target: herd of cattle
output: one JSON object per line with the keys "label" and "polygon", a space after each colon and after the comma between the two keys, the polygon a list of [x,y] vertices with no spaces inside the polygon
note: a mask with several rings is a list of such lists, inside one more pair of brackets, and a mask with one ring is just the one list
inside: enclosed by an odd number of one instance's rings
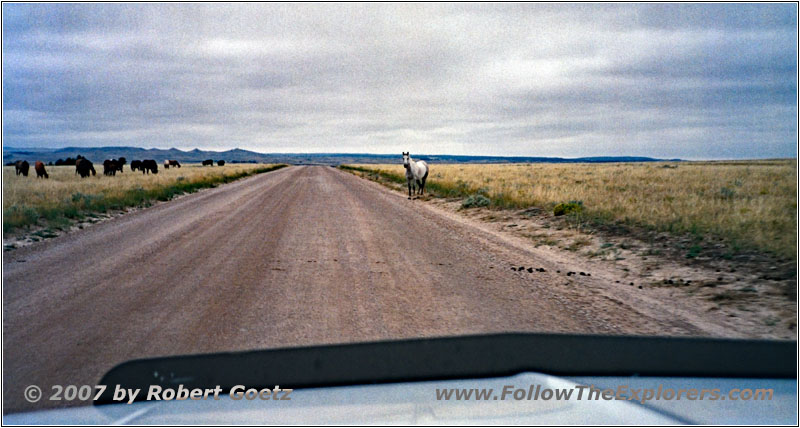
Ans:
{"label": "herd of cattle", "polygon": [[[78,155],[76,159],[69,158],[65,161],[59,160],[54,165],[75,165],[75,173],[84,178],[97,175],[96,171],[92,162],[82,156]],[[132,171],[140,171],[144,174],[158,174],[158,164],[155,160],[149,159],[143,160],[134,160],[129,163]],[[117,159],[108,159],[103,162],[103,173],[107,176],[115,176],[117,172],[123,172],[123,166],[128,162],[124,156]],[[11,163],[5,165],[10,166],[15,166],[16,175],[28,176],[30,166],[27,161],[22,160]],[[50,178],[45,168],[45,163],[36,160],[34,168],[38,178]],[[172,167],[180,168],[181,164],[176,160],[165,160],[163,164],[165,169]],[[214,161],[209,159],[202,162],[202,166],[214,166]],[[225,166],[225,160],[220,160],[216,163],[220,166]],[[53,165],[52,161],[49,165]]]}

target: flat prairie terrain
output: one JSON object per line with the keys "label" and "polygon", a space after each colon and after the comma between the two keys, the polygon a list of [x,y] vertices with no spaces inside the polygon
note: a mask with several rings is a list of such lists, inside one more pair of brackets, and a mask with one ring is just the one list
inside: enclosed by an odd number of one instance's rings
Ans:
{"label": "flat prairie terrain", "polygon": [[[795,160],[760,160],[755,161],[703,162],[568,164],[469,164],[432,165],[428,181],[431,195],[448,197],[467,197],[471,195],[484,195],[492,208],[519,208],[538,207],[551,211],[555,205],[572,201],[582,205],[582,211],[572,216],[576,222],[617,223],[694,236],[698,240],[685,250],[690,257],[703,253],[702,238],[708,236],[725,240],[728,249],[720,254],[729,258],[743,250],[767,251],[779,257],[796,260],[797,169]],[[374,171],[400,184],[405,183],[403,166],[399,163],[390,165],[353,165],[363,171]]]}
{"label": "flat prairie terrain", "polygon": [[46,166],[50,179],[38,179],[32,165],[28,177],[16,175],[14,167],[3,167],[3,224],[4,238],[9,234],[24,233],[26,228],[37,226],[44,228],[36,232],[43,237],[47,237],[69,226],[73,221],[115,210],[138,206],[146,206],[154,202],[167,200],[176,195],[206,187],[211,187],[259,172],[275,169],[277,165],[259,164],[228,164],[224,166],[203,167],[198,165],[184,165],[180,168],[165,169],[160,164],[158,174],[144,174],[139,171],[131,171],[129,164],[125,165],[123,174],[119,172],[114,176],[103,176],[101,164],[94,164],[98,175],[82,178],[75,174],[75,166]]}

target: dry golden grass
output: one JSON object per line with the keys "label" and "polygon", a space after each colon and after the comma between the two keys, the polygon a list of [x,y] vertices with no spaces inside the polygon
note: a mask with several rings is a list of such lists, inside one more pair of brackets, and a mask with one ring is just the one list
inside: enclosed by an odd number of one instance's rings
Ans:
{"label": "dry golden grass", "polygon": [[37,179],[32,165],[28,177],[15,175],[15,167],[3,167],[3,193],[4,233],[26,226],[47,223],[61,227],[71,219],[76,219],[92,212],[104,212],[109,209],[120,209],[132,206],[146,205],[155,200],[166,200],[179,193],[188,192],[226,182],[275,167],[274,165],[254,164],[229,164],[224,166],[204,167],[197,165],[185,165],[181,168],[164,169],[160,164],[158,174],[143,174],[138,171],[132,172],[129,165],[125,165],[125,172],[112,176],[103,176],[102,165],[95,164],[98,175],[85,178],[75,175],[75,166],[46,166],[50,179]]}
{"label": "dry golden grass", "polygon": [[[731,240],[734,246],[766,250],[787,258],[796,258],[797,169],[795,160],[769,161],[581,164],[467,164],[432,165],[428,182],[434,194],[441,196],[463,196],[476,193],[485,194],[495,207],[516,207],[539,206],[551,209],[559,202],[582,201],[585,214],[602,221],[619,221],[677,233],[710,234]],[[391,165],[361,165],[357,167],[384,172],[385,176],[403,177],[404,170],[401,164]]]}

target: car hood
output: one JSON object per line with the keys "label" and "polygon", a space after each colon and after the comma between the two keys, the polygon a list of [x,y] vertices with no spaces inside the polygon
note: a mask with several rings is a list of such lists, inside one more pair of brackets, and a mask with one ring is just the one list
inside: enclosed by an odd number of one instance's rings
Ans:
{"label": "car hood", "polygon": [[[221,394],[218,400],[149,401],[40,411],[7,415],[3,419],[4,424],[131,424],[135,425],[164,424],[279,424],[325,425],[395,424],[406,425],[471,424],[489,425],[530,424],[562,425],[569,424],[631,424],[642,425],[696,423],[711,424],[795,424],[797,412],[796,380],[789,379],[660,378],[654,377],[595,377],[565,378],[536,373],[525,373],[506,377],[303,389],[291,392],[288,400],[233,399],[227,394]],[[598,388],[615,388],[620,385],[635,387],[652,387],[656,385],[678,388],[758,388],[767,386],[776,390],[773,399],[768,401],[716,401],[658,400],[642,404],[637,401],[570,398],[566,400],[501,397],[501,392],[510,385],[515,389],[567,389],[582,385],[593,385]],[[493,390],[494,399],[476,400],[437,399],[437,390]]]}

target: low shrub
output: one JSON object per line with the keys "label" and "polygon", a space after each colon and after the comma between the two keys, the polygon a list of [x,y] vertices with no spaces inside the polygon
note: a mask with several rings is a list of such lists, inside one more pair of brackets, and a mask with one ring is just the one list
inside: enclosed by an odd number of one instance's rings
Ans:
{"label": "low shrub", "polygon": [[555,206],[553,211],[555,216],[560,216],[575,213],[579,213],[583,211],[583,205],[582,201],[571,201],[566,203],[560,203]]}
{"label": "low shrub", "polygon": [[461,204],[462,208],[466,208],[483,207],[491,205],[491,200],[481,194],[477,194],[475,195],[471,195],[464,200]]}

